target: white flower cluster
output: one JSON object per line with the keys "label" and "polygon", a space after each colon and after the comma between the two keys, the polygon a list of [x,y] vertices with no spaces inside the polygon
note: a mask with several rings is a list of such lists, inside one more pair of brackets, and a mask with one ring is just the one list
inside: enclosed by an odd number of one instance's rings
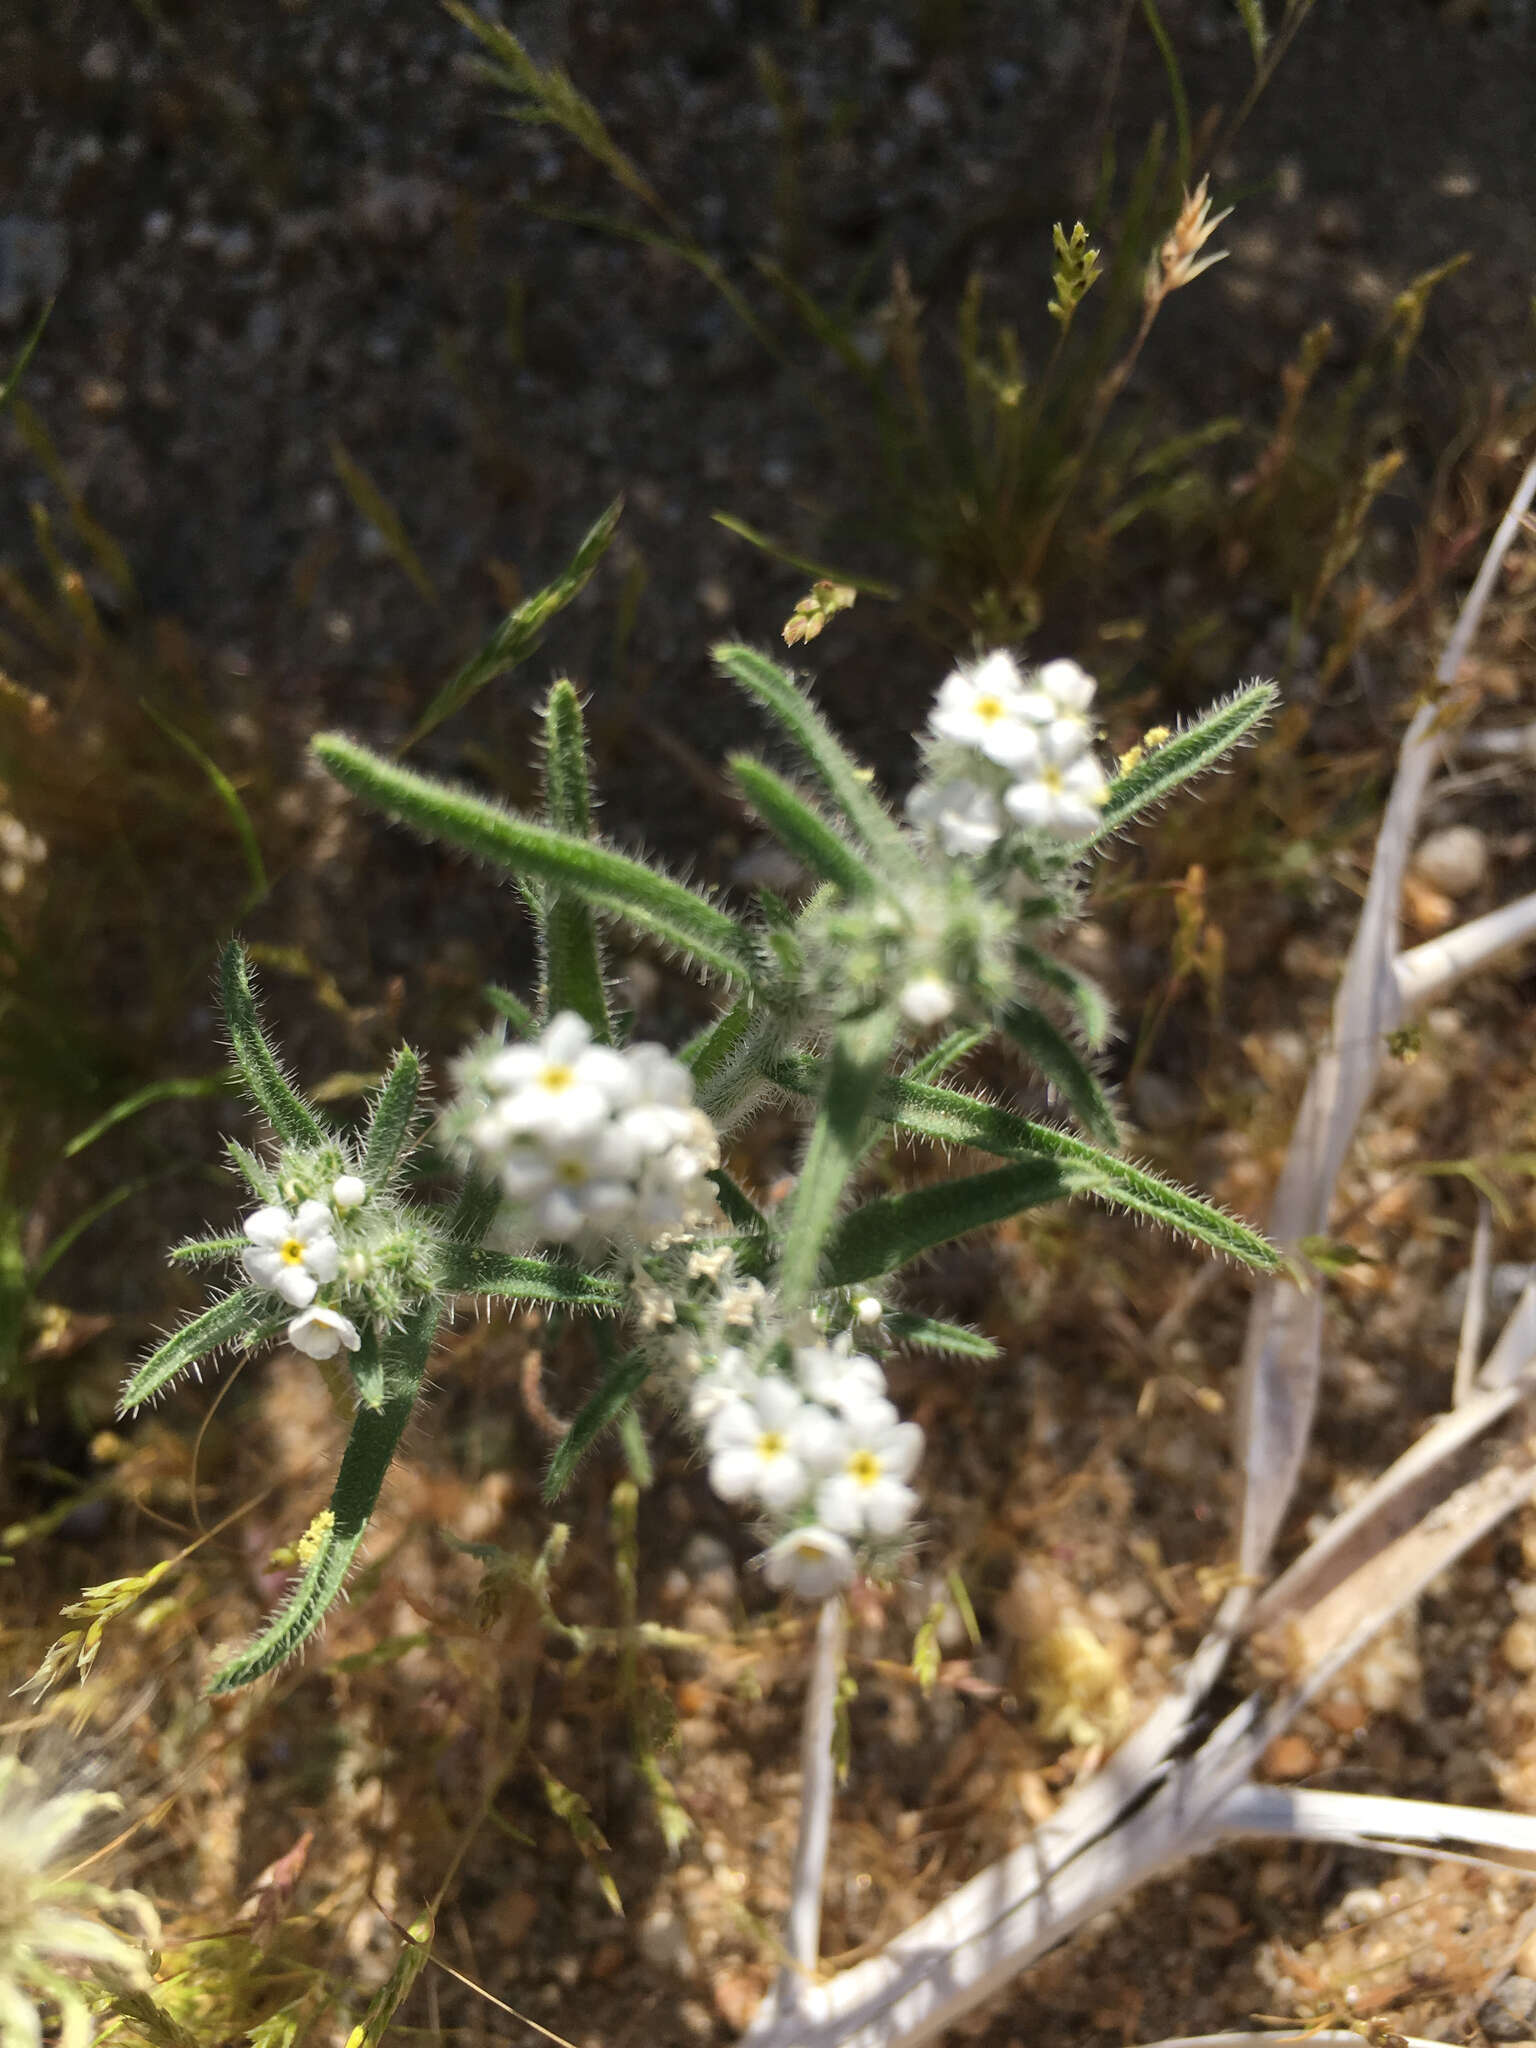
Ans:
{"label": "white flower cluster", "polygon": [[335,1356],[339,1350],[358,1351],[362,1340],[355,1324],[335,1307],[317,1301],[322,1288],[330,1288],[342,1274],[343,1258],[335,1234],[339,1218],[367,1201],[368,1187],[359,1176],[348,1173],[334,1179],[330,1204],[318,1199],[303,1200],[292,1213],[281,1205],[263,1206],[245,1219],[243,1229],[249,1244],[241,1256],[248,1277],[301,1312],[288,1323],[287,1342],[317,1361]]}
{"label": "white flower cluster", "polygon": [[764,1555],[768,1583],[808,1598],[825,1598],[853,1579],[860,1551],[890,1554],[909,1530],[919,1500],[909,1481],[923,1453],[922,1430],[898,1417],[878,1361],[853,1349],[851,1334],[791,1346],[789,1373],[739,1347],[728,1347],[695,1372],[686,1394],[690,1416],[704,1436],[711,1486],[727,1502],[759,1508],[778,1532]]}
{"label": "white flower cluster", "polygon": [[929,719],[930,732],[944,747],[935,762],[936,772],[917,786],[909,801],[909,816],[951,856],[975,857],[985,853],[1004,835],[1009,819],[1027,833],[1070,842],[1095,831],[1109,790],[1094,752],[1088,714],[1096,684],[1075,661],[1051,660],[1026,680],[1007,651],[996,651],[974,666],[961,665],[943,682]]}
{"label": "white flower cluster", "polygon": [[689,1230],[716,1214],[714,1189],[704,1176],[719,1162],[718,1137],[708,1117],[694,1105],[689,1071],[658,1044],[636,1043],[620,1051],[595,1043],[590,1028],[577,1014],[556,1015],[534,1043],[500,1044],[472,1053],[458,1068],[462,1094],[449,1122],[483,1170],[496,1179],[533,1236],[558,1243],[593,1238],[650,1244],[669,1233]]}

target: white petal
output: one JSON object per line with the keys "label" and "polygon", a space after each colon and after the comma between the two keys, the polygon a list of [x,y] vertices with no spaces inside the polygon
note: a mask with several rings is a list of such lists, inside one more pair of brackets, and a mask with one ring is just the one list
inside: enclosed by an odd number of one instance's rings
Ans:
{"label": "white petal", "polygon": [[314,1237],[303,1249],[303,1263],[306,1270],[323,1284],[335,1278],[339,1268],[340,1258],[339,1249],[333,1237],[327,1235]]}
{"label": "white petal", "polygon": [[519,1044],[504,1048],[489,1060],[484,1069],[484,1078],[487,1086],[496,1091],[512,1092],[528,1085],[545,1064],[544,1056],[533,1046]]}
{"label": "white petal", "polygon": [[758,1497],[766,1507],[783,1511],[799,1504],[809,1490],[810,1475],[800,1459],[788,1453],[782,1453],[760,1460],[756,1489]]}
{"label": "white petal", "polygon": [[287,1339],[291,1346],[314,1359],[323,1360],[334,1356],[343,1347],[351,1353],[360,1349],[361,1339],[356,1327],[349,1319],[335,1311],[324,1308],[312,1308],[288,1324]]}
{"label": "white petal", "polygon": [[313,1301],[318,1290],[318,1284],[315,1278],[301,1266],[284,1264],[269,1285],[286,1301],[298,1309],[306,1308]]}
{"label": "white petal", "polygon": [[709,1473],[711,1487],[723,1499],[734,1502],[751,1498],[755,1491],[760,1461],[749,1448],[731,1447],[717,1452],[711,1459]]}
{"label": "white petal", "polygon": [[556,1241],[570,1241],[581,1234],[585,1223],[583,1212],[567,1190],[557,1187],[549,1192],[539,1203],[537,1213],[538,1227],[542,1235]]}
{"label": "white petal", "polygon": [[795,1387],[782,1377],[775,1376],[763,1379],[756,1393],[754,1404],[762,1421],[768,1428],[781,1431],[788,1429],[799,1416],[804,1406],[803,1398]]}
{"label": "white petal", "polygon": [[1059,658],[1045,663],[1034,678],[1036,685],[1051,696],[1057,704],[1068,710],[1084,712],[1092,702],[1096,688],[1095,682],[1074,660]]}
{"label": "white petal", "polygon": [[883,1470],[898,1480],[908,1478],[920,1462],[924,1446],[924,1435],[920,1426],[912,1422],[902,1422],[884,1432],[877,1443]]}
{"label": "white petal", "polygon": [[279,1252],[274,1249],[253,1246],[242,1253],[242,1262],[248,1275],[257,1285],[270,1288],[277,1285],[278,1277],[285,1269],[285,1264]]}
{"label": "white petal", "polygon": [[1040,736],[1036,727],[1016,718],[1010,717],[994,721],[984,727],[975,742],[987,757],[1010,771],[1021,772],[1028,770],[1039,760],[1041,752]]}
{"label": "white petal", "polygon": [[579,1084],[596,1088],[607,1100],[611,1108],[623,1108],[634,1098],[635,1086],[632,1071],[622,1055],[609,1048],[595,1046],[583,1053],[574,1063],[574,1073]]}
{"label": "white petal", "polygon": [[1018,823],[1029,829],[1040,830],[1049,825],[1054,809],[1052,794],[1042,782],[1028,781],[1014,785],[1006,792],[1003,800],[1005,808]]}
{"label": "white petal", "polygon": [[856,1481],[844,1474],[836,1474],[822,1481],[816,1492],[815,1501],[818,1520],[831,1531],[851,1537],[861,1534],[864,1526],[863,1489]]}
{"label": "white petal", "polygon": [[292,1234],[293,1220],[283,1207],[270,1206],[259,1209],[246,1219],[243,1226],[246,1236],[257,1245],[275,1248],[283,1243]]}
{"label": "white petal", "polygon": [[865,1530],[874,1535],[890,1537],[909,1526],[919,1505],[917,1493],[895,1478],[882,1478],[864,1489],[863,1516]]}
{"label": "white petal", "polygon": [[573,1065],[592,1042],[591,1028],[575,1012],[565,1011],[552,1020],[542,1035],[539,1045],[544,1062],[559,1065]]}
{"label": "white petal", "polygon": [[764,1575],[770,1585],[810,1599],[823,1599],[852,1581],[855,1569],[853,1554],[845,1539],[831,1531],[813,1526],[791,1530],[774,1542],[762,1559]]}
{"label": "white petal", "polygon": [[307,1244],[314,1238],[330,1235],[334,1227],[334,1216],[328,1205],[318,1200],[310,1199],[301,1204],[294,1218],[293,1236],[302,1244]]}

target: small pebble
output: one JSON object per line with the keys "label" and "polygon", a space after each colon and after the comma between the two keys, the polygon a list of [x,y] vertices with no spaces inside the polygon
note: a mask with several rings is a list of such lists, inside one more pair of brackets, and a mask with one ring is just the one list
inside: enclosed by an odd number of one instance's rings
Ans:
{"label": "small pebble", "polygon": [[1317,1758],[1312,1746],[1304,1736],[1293,1732],[1278,1736],[1266,1750],[1263,1761],[1265,1773],[1268,1777],[1279,1780],[1289,1780],[1306,1776],[1317,1767]]}
{"label": "small pebble", "polygon": [[1418,847],[1411,861],[1412,871],[1431,886],[1454,900],[1474,892],[1486,878],[1490,861],[1488,841],[1482,832],[1470,825],[1454,825],[1430,834]]}
{"label": "small pebble", "polygon": [[1520,1617],[1510,1624],[1504,1633],[1500,1647],[1505,1662],[1512,1671],[1523,1676],[1536,1671],[1536,1622]]}

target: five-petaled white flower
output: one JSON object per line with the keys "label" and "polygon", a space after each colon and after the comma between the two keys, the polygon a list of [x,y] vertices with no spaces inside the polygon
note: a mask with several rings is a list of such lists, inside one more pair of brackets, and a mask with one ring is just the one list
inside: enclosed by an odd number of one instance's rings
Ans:
{"label": "five-petaled white flower", "polygon": [[771,1586],[807,1599],[825,1599],[851,1582],[856,1568],[851,1546],[839,1533],[811,1525],[788,1530],[771,1545],[761,1559],[764,1575]]}
{"label": "five-petaled white flower", "polygon": [[536,1043],[507,1046],[493,1056],[486,1069],[487,1084],[501,1097],[490,1114],[504,1137],[531,1134],[554,1141],[582,1138],[606,1122],[615,1109],[628,1103],[632,1092],[626,1060],[611,1049],[594,1044],[590,1027],[573,1012],[563,1012],[548,1025]]}
{"label": "five-petaled white flower", "polygon": [[293,1348],[315,1360],[324,1360],[335,1356],[340,1349],[357,1352],[361,1344],[360,1334],[350,1319],[337,1311],[322,1306],[313,1306],[287,1324],[287,1340]]}
{"label": "five-petaled white flower", "polygon": [[1084,838],[1096,830],[1109,791],[1099,764],[1087,748],[1087,727],[1059,721],[1041,736],[1041,759],[1031,775],[1008,789],[1002,801],[1011,816],[1024,828],[1064,839]]}
{"label": "five-petaled white flower", "polygon": [[539,1235],[557,1241],[572,1241],[588,1229],[617,1219],[629,1209],[633,1200],[629,1177],[638,1165],[639,1148],[620,1127],[610,1122],[594,1129],[515,1144],[501,1165],[501,1185],[510,1199],[531,1205]]}
{"label": "five-petaled white flower", "polygon": [[973,667],[960,666],[942,684],[928,723],[938,737],[978,749],[989,759],[1014,772],[1028,771],[1039,757],[1039,728],[1056,714],[1054,701],[1040,692],[1026,690],[1011,656],[998,650]]}
{"label": "five-petaled white flower", "polygon": [[335,1279],[339,1268],[339,1252],[332,1233],[335,1218],[325,1203],[310,1199],[302,1203],[294,1215],[279,1206],[264,1207],[245,1219],[244,1231],[251,1244],[242,1254],[247,1275],[259,1285],[272,1289],[295,1308],[306,1309],[314,1299],[320,1285]]}
{"label": "five-petaled white flower", "polygon": [[824,1527],[844,1536],[894,1537],[910,1523],[918,1504],[918,1496],[906,1482],[917,1466],[923,1450],[923,1433],[916,1423],[896,1421],[888,1402],[872,1402],[850,1409],[836,1459],[817,1459],[824,1474],[815,1492],[816,1515]]}
{"label": "five-petaled white flower", "polygon": [[788,1510],[804,1498],[811,1484],[811,1461],[825,1455],[825,1437],[837,1427],[825,1410],[809,1405],[786,1379],[765,1376],[742,1398],[724,1405],[708,1425],[706,1443],[710,1456],[710,1482],[715,1492],[728,1501],[756,1500],[769,1509]]}
{"label": "five-petaled white flower", "polygon": [[794,1354],[796,1377],[807,1398],[841,1414],[853,1410],[867,1411],[871,1403],[880,1402],[883,1413],[894,1421],[896,1412],[886,1398],[886,1382],[882,1368],[874,1358],[852,1350],[846,1338],[829,1345],[809,1345],[798,1347]]}
{"label": "five-petaled white flower", "polygon": [[1002,818],[996,798],[979,784],[964,777],[955,777],[936,784],[920,783],[912,792],[907,804],[908,814],[920,829],[934,833],[945,852],[952,856],[981,856],[996,842],[1002,832]]}

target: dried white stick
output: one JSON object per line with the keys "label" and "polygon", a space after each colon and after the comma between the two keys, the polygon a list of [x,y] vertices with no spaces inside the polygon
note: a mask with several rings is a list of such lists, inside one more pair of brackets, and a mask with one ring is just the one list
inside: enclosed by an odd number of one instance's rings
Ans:
{"label": "dried white stick", "polygon": [[1487,1197],[1480,1195],[1468,1279],[1467,1293],[1458,1339],[1458,1345],[1453,1375],[1452,1406],[1461,1407],[1470,1396],[1480,1353],[1487,1307],[1492,1235],[1492,1210]]}
{"label": "dried white stick", "polygon": [[1241,1786],[1227,1802],[1220,1817],[1233,1833],[1245,1837],[1290,1837],[1365,1847],[1378,1846],[1421,1852],[1444,1844],[1461,1843],[1525,1854],[1536,1853],[1536,1815],[1374,1795],[1267,1784]]}
{"label": "dried white stick", "polygon": [[1416,1010],[1440,996],[1475,971],[1536,935],[1536,891],[1397,956],[1393,967],[1403,1011]]}
{"label": "dried white stick", "polygon": [[[1175,2037],[1153,2044],[1142,2044],[1142,2048],[1279,2048],[1279,2044],[1293,2044],[1303,2039],[1298,2021],[1298,2031],[1289,2034],[1269,2031],[1230,2032],[1193,2037]],[[1330,2030],[1312,2031],[1309,2027],[1303,2036],[1310,2048],[1361,2048],[1362,2036],[1359,2032]],[[1444,2044],[1418,2037],[1398,2036],[1407,2048],[1444,2048]]]}
{"label": "dried white stick", "polygon": [[802,1785],[798,1837],[791,1881],[791,1899],[786,1928],[786,1946],[790,1961],[780,1993],[791,2000],[801,1973],[814,1972],[819,1954],[821,1908],[834,1794],[833,1746],[836,1708],[846,1632],[846,1612],[840,1596],[824,1601],[817,1621],[802,1733]]}

